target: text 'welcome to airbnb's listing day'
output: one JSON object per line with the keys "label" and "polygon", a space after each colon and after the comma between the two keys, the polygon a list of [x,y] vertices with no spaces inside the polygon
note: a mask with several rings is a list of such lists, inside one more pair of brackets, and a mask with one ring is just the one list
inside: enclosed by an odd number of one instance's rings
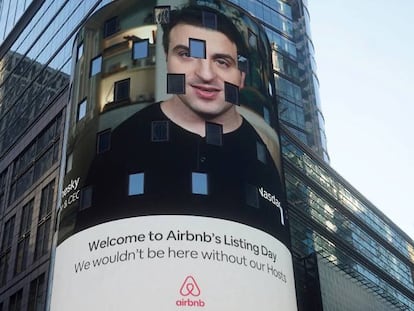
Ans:
{"label": "text 'welcome to airbnb's listing day'", "polygon": [[[197,232],[173,230],[162,232],[147,231],[149,232],[122,236],[106,236],[105,238],[92,240],[87,242],[88,256],[74,263],[74,270],[76,274],[89,272],[109,265],[120,264],[133,261],[137,263],[147,260],[151,261],[168,259],[181,260],[187,259],[192,260],[216,262],[223,264],[234,265],[268,274],[287,284],[286,275],[278,265],[278,253],[271,246],[253,243],[244,238],[226,234],[221,235],[210,232]],[[178,243],[182,247],[173,246],[168,243],[176,245],[178,240],[186,243]],[[102,250],[106,250],[105,255],[99,254]],[[114,251],[108,254],[109,249]]]}

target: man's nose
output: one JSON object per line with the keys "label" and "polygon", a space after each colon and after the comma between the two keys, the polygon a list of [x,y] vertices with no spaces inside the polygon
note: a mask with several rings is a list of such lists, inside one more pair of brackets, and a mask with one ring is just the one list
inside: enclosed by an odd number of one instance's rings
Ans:
{"label": "man's nose", "polygon": [[214,66],[214,64],[208,59],[199,59],[198,62],[196,72],[197,76],[198,76],[204,81],[209,81],[213,80],[216,76],[216,72]]}

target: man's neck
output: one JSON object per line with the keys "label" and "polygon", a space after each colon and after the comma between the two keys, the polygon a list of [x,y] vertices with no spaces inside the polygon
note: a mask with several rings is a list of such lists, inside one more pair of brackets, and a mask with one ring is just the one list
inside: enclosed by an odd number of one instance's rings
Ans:
{"label": "man's neck", "polygon": [[178,99],[173,97],[161,103],[161,111],[173,122],[186,130],[204,137],[205,135],[205,122],[211,122],[223,125],[223,133],[227,133],[232,132],[239,128],[242,123],[242,118],[235,108],[236,107],[232,107],[221,115],[209,117],[202,116],[193,111]]}

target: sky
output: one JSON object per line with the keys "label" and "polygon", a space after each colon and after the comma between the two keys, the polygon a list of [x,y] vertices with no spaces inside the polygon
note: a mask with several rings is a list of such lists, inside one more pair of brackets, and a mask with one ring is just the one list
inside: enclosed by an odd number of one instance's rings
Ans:
{"label": "sky", "polygon": [[414,0],[308,0],[311,23],[312,41],[315,48],[315,58],[318,69],[317,74],[320,85],[320,95],[325,122],[328,150],[333,168],[414,240],[414,117]]}

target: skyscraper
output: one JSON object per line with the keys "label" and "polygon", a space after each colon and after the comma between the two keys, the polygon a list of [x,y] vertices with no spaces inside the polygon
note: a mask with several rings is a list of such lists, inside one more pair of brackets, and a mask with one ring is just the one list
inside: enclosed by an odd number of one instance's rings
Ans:
{"label": "skyscraper", "polygon": [[[261,21],[272,45],[275,80],[278,102],[279,120],[282,125],[281,137],[291,228],[291,237],[295,260],[296,285],[300,310],[383,310],[414,310],[414,286],[413,282],[414,242],[328,165],[329,160],[324,129],[324,122],[318,95],[318,82],[311,38],[307,4],[305,0],[275,1],[230,1],[241,7]],[[46,298],[53,230],[56,222],[57,192],[60,186],[58,179],[62,154],[63,132],[72,64],[71,55],[78,46],[74,46],[75,35],[89,17],[111,1],[69,1],[57,0],[9,1],[1,0],[0,5],[0,257],[0,310],[44,310]],[[203,3],[220,5],[220,1],[197,1]]]}

